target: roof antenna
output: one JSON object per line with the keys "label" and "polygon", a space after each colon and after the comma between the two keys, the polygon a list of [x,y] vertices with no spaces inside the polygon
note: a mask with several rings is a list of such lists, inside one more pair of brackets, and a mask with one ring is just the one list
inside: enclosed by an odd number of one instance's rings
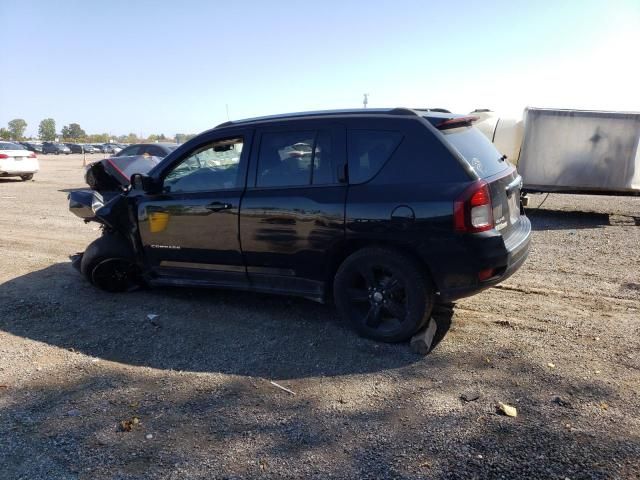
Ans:
{"label": "roof antenna", "polygon": [[230,121],[229,111],[229,107],[228,104],[225,104],[226,109],[227,121]]}
{"label": "roof antenna", "polygon": [[367,109],[368,101],[369,94],[367,93],[364,94],[363,103],[363,108]]}

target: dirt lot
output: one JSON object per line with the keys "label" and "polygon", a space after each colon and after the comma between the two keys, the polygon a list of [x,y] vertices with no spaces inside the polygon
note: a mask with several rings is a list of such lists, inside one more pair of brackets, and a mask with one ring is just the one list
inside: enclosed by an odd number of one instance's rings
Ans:
{"label": "dirt lot", "polygon": [[[42,170],[32,183],[0,179],[0,479],[270,478],[640,478],[640,198],[551,195],[541,209],[529,212],[535,230],[533,252],[524,267],[503,285],[457,303],[448,331],[429,356],[414,356],[406,344],[384,345],[359,338],[340,322],[333,308],[303,300],[219,291],[159,290],[113,295],[96,291],[71,268],[68,255],[82,250],[100,232],[67,212],[66,190],[83,186],[80,155],[41,157]],[[518,407],[517,419],[498,414],[495,406],[500,401]],[[272,386],[272,380],[294,391],[295,396]],[[465,403],[462,394],[479,394],[479,399]],[[448,318],[438,318],[443,334]]]}

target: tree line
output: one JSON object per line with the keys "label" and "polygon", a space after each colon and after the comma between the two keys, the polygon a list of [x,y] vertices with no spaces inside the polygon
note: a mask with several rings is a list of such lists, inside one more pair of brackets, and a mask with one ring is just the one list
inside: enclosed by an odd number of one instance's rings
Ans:
{"label": "tree line", "polygon": [[[78,123],[71,123],[62,127],[61,132],[57,132],[55,119],[47,118],[40,122],[38,130],[38,139],[42,141],[56,141],[57,138],[63,141],[77,143],[105,143],[114,140],[121,143],[162,142],[172,142],[183,143],[196,135],[194,134],[178,134],[174,137],[169,137],[162,134],[152,134],[145,138],[140,137],[134,133],[130,133],[127,135],[112,136],[107,133],[95,134],[87,134]],[[28,124],[24,119],[17,118],[8,122],[7,127],[0,127],[0,140],[15,141],[20,141],[25,140],[24,133]]]}

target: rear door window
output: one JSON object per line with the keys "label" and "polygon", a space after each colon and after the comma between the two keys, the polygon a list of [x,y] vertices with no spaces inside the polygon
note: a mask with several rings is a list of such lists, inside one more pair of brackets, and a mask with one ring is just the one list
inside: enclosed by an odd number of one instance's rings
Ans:
{"label": "rear door window", "polygon": [[403,138],[403,134],[395,131],[371,130],[350,130],[348,138],[348,151],[349,183],[361,183],[366,182],[373,178],[379,171],[396,150]]}
{"label": "rear door window", "polygon": [[268,132],[262,133],[258,158],[258,166],[256,187],[289,187],[313,185],[324,185],[333,183],[332,154],[332,138],[330,130],[309,130],[307,131]]}
{"label": "rear door window", "polygon": [[509,168],[509,164],[505,161],[501,159],[502,156],[492,143],[484,136],[481,131],[473,127],[467,126],[453,128],[441,131],[445,138],[463,157],[481,178],[489,177]]}
{"label": "rear door window", "polygon": [[313,160],[312,179],[311,183],[314,185],[324,185],[333,183],[333,166],[332,139],[330,131],[320,131],[317,136]]}

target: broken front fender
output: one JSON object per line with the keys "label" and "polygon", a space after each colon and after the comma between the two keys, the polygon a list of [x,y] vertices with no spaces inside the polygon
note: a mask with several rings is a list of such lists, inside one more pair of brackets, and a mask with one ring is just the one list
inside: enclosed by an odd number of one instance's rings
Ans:
{"label": "broken front fender", "polygon": [[116,192],[102,193],[89,190],[79,190],[70,193],[68,197],[69,201],[69,210],[77,216],[87,221],[95,221],[106,225],[114,229],[129,219],[125,213],[124,219],[118,217],[126,210],[126,203],[124,195]]}
{"label": "broken front fender", "polygon": [[94,192],[89,190],[72,191],[68,196],[69,202],[69,210],[77,216],[85,220],[90,220],[94,218],[95,214],[92,208],[93,196],[94,198]]}

